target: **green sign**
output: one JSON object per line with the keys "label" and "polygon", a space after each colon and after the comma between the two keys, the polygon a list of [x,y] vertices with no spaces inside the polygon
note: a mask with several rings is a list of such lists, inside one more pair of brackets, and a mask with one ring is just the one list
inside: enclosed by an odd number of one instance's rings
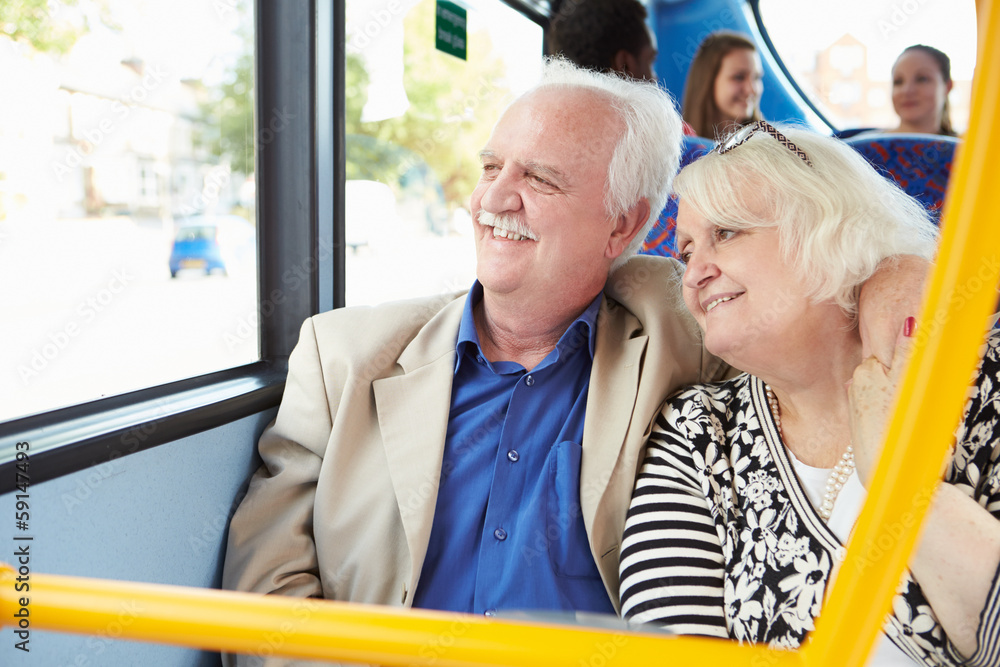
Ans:
{"label": "green sign", "polygon": [[467,14],[466,10],[455,3],[447,0],[438,0],[436,6],[436,48],[439,50],[466,61],[467,30],[466,19]]}

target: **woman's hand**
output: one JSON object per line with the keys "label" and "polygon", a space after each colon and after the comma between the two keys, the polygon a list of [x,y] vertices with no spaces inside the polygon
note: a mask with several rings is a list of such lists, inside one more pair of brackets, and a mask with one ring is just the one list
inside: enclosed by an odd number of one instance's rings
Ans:
{"label": "woman's hand", "polygon": [[896,335],[907,318],[918,314],[922,305],[924,284],[931,268],[930,262],[920,257],[909,255],[889,257],[882,262],[877,270],[862,286],[859,297],[859,330],[862,341],[862,352],[865,357],[874,356],[885,365],[892,362],[894,352],[893,345],[899,339]]}
{"label": "woman's hand", "polygon": [[850,423],[851,437],[859,480],[867,490],[881,452],[885,431],[892,408],[896,390],[912,348],[912,318],[908,319],[897,339],[891,367],[887,368],[874,356],[868,357],[856,368],[848,390],[850,410]]}

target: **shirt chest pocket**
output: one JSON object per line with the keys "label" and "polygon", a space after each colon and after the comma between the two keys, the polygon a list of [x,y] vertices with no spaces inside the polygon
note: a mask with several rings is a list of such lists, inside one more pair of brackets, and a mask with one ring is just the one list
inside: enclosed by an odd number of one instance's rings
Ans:
{"label": "shirt chest pocket", "polygon": [[600,579],[600,575],[592,555],[580,505],[580,469],[582,450],[580,445],[571,441],[561,441],[549,453],[547,465],[548,483],[545,507],[545,537],[551,566],[557,575],[565,577],[590,577]]}

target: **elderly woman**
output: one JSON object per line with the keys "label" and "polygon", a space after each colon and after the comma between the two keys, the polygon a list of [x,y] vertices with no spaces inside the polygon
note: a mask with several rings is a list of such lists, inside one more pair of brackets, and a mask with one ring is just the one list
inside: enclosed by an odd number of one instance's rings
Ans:
{"label": "elderly woman", "polygon": [[[898,353],[889,370],[872,358],[864,360],[856,322],[856,289],[886,257],[907,253],[930,257],[935,248],[935,229],[922,208],[840,142],[803,131],[780,131],[761,121],[741,130],[679,175],[678,249],[685,263],[684,301],[703,330],[707,349],[747,372],[724,383],[693,386],[667,401],[654,425],[629,509],[620,562],[622,613],[627,619],[664,625],[680,633],[726,637],[780,647],[798,647],[813,627],[865,497],[903,355]],[[1000,612],[996,576],[1000,561],[1000,474],[997,464],[1000,412],[998,339],[991,338],[961,426],[953,459],[931,503],[922,538],[896,596],[872,664],[1000,664]],[[901,350],[914,329],[912,317],[901,330]]]}

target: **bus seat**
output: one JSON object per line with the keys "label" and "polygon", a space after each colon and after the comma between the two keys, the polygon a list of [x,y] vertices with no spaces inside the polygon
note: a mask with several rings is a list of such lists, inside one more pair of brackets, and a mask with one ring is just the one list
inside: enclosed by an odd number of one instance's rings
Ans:
{"label": "bus seat", "polygon": [[[675,226],[676,228],[677,198],[675,194],[671,193],[663,210],[641,246],[639,253],[643,254],[676,257]],[[682,151],[680,161],[680,169],[709,152],[714,146],[714,141],[703,137],[691,136],[684,135],[682,139]]]}
{"label": "bus seat", "polygon": [[[276,406],[214,428],[100,463],[91,467],[31,485],[33,543],[31,570],[53,574],[211,588],[220,588],[230,519],[244,493],[250,477],[261,464],[256,445],[265,426],[276,416]],[[31,645],[31,661],[13,664],[50,665],[154,665],[158,667],[221,667],[221,656],[215,651],[117,639],[121,632],[110,625],[96,636],[38,630],[37,643]],[[138,448],[151,431],[137,428],[122,434],[121,443]],[[15,492],[0,495],[0,507],[13,507]],[[124,607],[118,622],[128,625],[134,613]]]}
{"label": "bus seat", "polygon": [[942,135],[878,133],[849,138],[844,141],[857,150],[880,172],[890,175],[901,188],[921,202],[933,216],[935,223],[939,221],[956,148],[961,143],[959,139]]}
{"label": "bus seat", "polygon": [[850,128],[833,131],[833,136],[840,139],[846,139],[851,138],[859,134],[864,133],[879,132],[879,128],[869,127],[857,127],[853,128]]}

